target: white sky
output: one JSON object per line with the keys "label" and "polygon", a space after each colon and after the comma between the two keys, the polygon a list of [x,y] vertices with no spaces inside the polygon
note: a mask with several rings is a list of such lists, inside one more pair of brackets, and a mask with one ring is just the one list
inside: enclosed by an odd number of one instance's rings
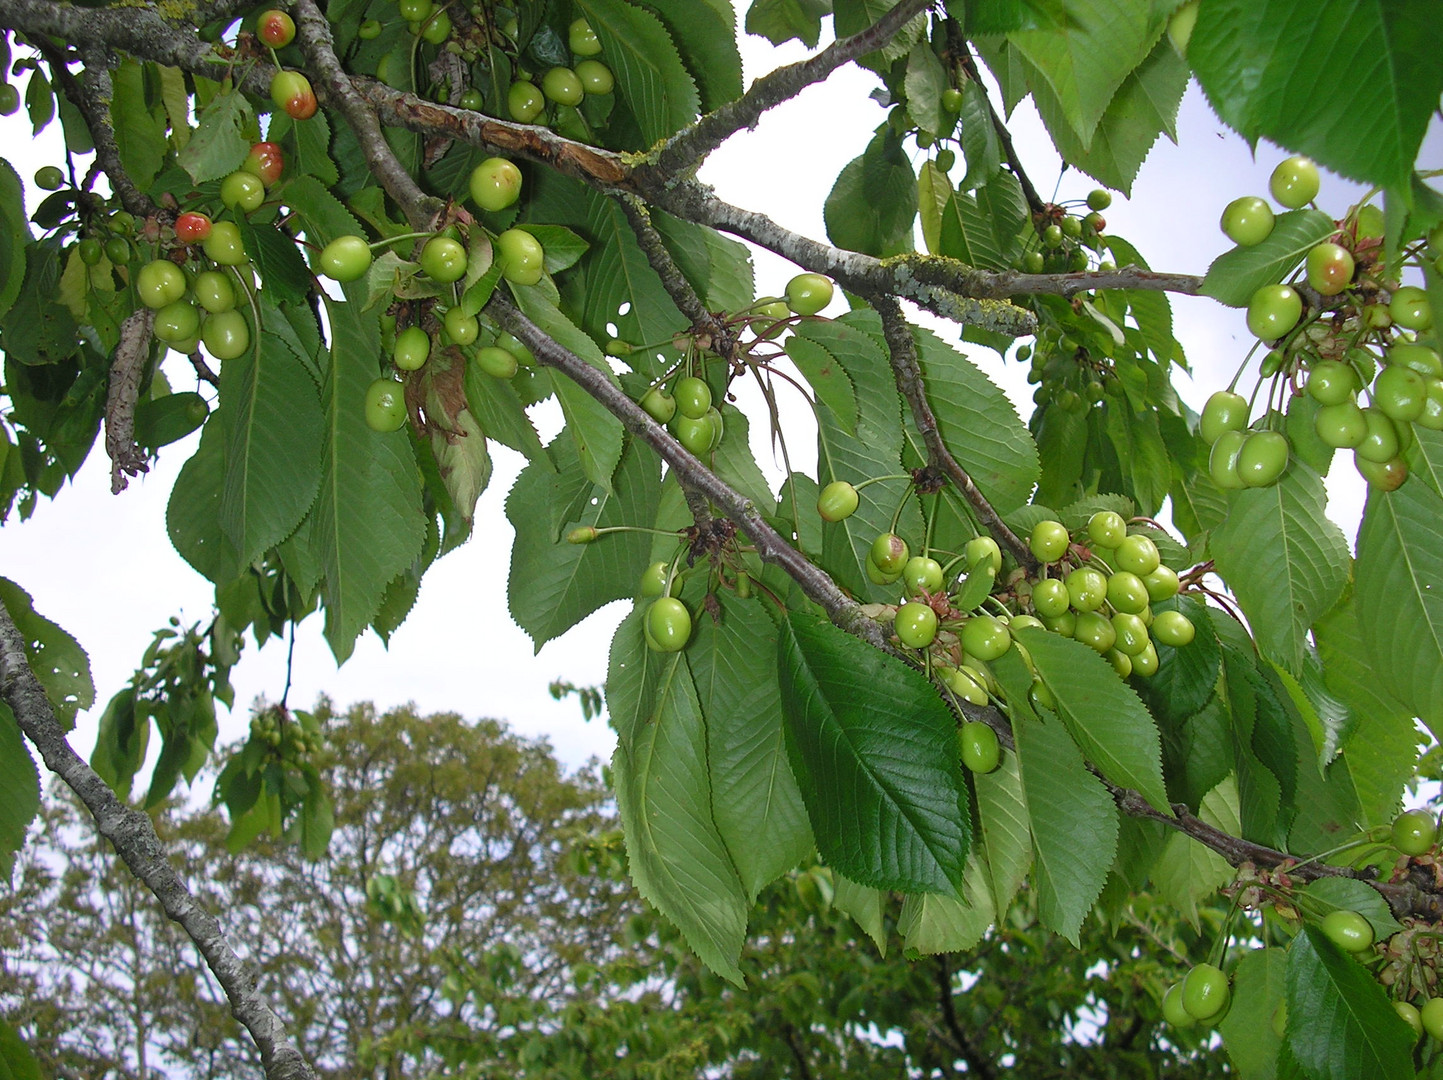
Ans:
{"label": "white sky", "polygon": [[[503,514],[504,497],[520,465],[519,455],[495,447],[496,472],[477,509],[477,536],[428,571],[416,607],[386,649],[372,633],[362,637],[351,660],[339,671],[321,636],[321,617],[307,619],[297,637],[290,703],[306,709],[324,692],[340,706],[367,699],[384,708],[412,700],[421,710],[503,718],[523,734],[548,736],[562,760],[571,765],[611,753],[613,738],[603,719],[583,722],[576,700],[552,701],[546,685],[558,677],[582,686],[604,682],[609,639],[626,606],[614,603],[533,656],[531,642],[506,613],[506,580],[512,532]],[[165,506],[177,472],[193,448],[193,441],[166,447],[157,466],[117,497],[109,493],[108,461],[99,442],[73,485],[39,506],[29,522],[9,521],[0,532],[0,572],[31,592],[38,611],[63,626],[89,651],[99,699],[72,739],[87,756],[103,704],[128,680],[155,630],[176,614],[186,623],[209,620],[213,588],[175,554],[164,531]],[[841,167],[862,151],[885,112],[866,97],[877,84],[873,74],[850,66],[780,107],[715,153],[700,174],[728,201],[767,213],[789,227],[823,240],[822,203]],[[1200,273],[1229,246],[1216,225],[1224,205],[1239,194],[1266,194],[1268,173],[1283,154],[1265,145],[1255,162],[1245,144],[1217,122],[1194,85],[1183,103],[1178,148],[1162,140],[1144,165],[1131,201],[1118,196],[1106,214],[1110,230],[1132,242],[1156,270]],[[1226,382],[1252,343],[1240,314],[1204,298],[1172,297],[1178,335],[1198,376],[1195,386],[1180,375],[1178,388],[1194,409]],[[258,651],[252,641],[234,674],[237,712],[221,720],[223,740],[241,734],[254,698],[278,699],[284,686],[286,647],[275,642]],[[1013,117],[1012,128],[1022,160],[1044,196],[1059,179],[1058,161],[1028,102]],[[1335,515],[1350,538],[1355,533],[1362,492],[1346,454],[1335,468]],[[968,353],[1013,395],[1025,417],[1031,409],[1025,364],[1002,365],[991,351],[969,346]],[[777,50],[753,37],[744,43],[748,79],[805,53],[799,46]],[[778,293],[797,268],[763,252],[757,259],[758,294]],[[31,153],[17,152],[12,159],[27,184],[36,167],[58,158],[51,129]],[[1352,186],[1326,176],[1318,205],[1339,216],[1356,196]],[[0,136],[12,147],[31,141],[23,113],[0,121]],[[1059,186],[1058,200],[1082,198],[1096,184],[1080,174],[1067,173]],[[772,461],[764,423],[753,423],[756,457],[765,469]],[[1443,165],[1435,128],[1431,158]],[[794,454],[810,440],[788,439]]]}

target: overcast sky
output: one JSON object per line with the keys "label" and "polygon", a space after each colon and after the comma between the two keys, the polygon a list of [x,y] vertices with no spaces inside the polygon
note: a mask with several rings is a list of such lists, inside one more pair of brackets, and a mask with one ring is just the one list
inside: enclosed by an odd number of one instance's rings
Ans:
{"label": "overcast sky", "polygon": [[[361,639],[351,660],[338,670],[321,636],[321,617],[309,618],[297,635],[290,704],[304,709],[324,693],[341,705],[369,699],[382,708],[412,700],[421,709],[503,718],[522,733],[548,736],[563,761],[574,765],[611,752],[613,739],[603,720],[583,721],[576,701],[553,702],[546,687],[556,677],[587,686],[604,680],[608,641],[626,606],[614,603],[533,656],[532,645],[506,612],[506,576],[512,532],[502,512],[505,495],[520,465],[519,456],[493,444],[497,470],[477,509],[477,536],[429,570],[413,612],[386,649],[371,633]],[[113,497],[100,441],[76,481],[22,524],[13,518],[0,529],[0,572],[30,591],[40,612],[68,629],[89,652],[99,700],[72,740],[88,756],[102,706],[129,678],[153,632],[174,615],[187,624],[210,619],[212,587],[175,555],[164,530],[164,510],[176,474],[193,448],[193,441],[166,447],[153,470]],[[871,73],[850,66],[777,109],[716,152],[700,174],[729,202],[766,212],[786,226],[823,240],[822,204],[838,171],[862,150],[885,112],[867,96],[878,83]],[[1200,273],[1229,246],[1216,225],[1224,205],[1239,194],[1266,194],[1268,173],[1284,154],[1265,144],[1254,160],[1247,146],[1218,123],[1194,85],[1179,118],[1179,147],[1162,140],[1144,166],[1131,201],[1118,196],[1106,214],[1110,231],[1129,239],[1156,270]],[[1178,389],[1195,409],[1228,379],[1253,342],[1240,315],[1205,299],[1173,297],[1178,336],[1194,368],[1196,384],[1179,374]],[[286,646],[274,642],[258,651],[251,642],[234,676],[237,712],[222,719],[222,738],[240,734],[255,698],[278,699],[285,685]],[[1025,166],[1044,195],[1058,185],[1058,200],[1082,198],[1095,184],[1080,174],[1064,173],[1028,102],[1013,117],[1012,129]],[[1339,454],[1334,472],[1335,516],[1352,539],[1362,491],[1346,454]],[[1025,417],[1031,407],[1024,365],[1004,364],[988,350],[968,346],[969,355],[1013,395]],[[745,42],[747,80],[805,53],[799,47],[774,50],[760,38]],[[797,268],[765,252],[756,261],[758,294],[778,293]],[[37,166],[57,160],[57,141],[43,137],[31,154],[11,159],[28,184]],[[1353,186],[1325,177],[1319,205],[1338,217],[1355,197]],[[11,148],[30,142],[30,125],[18,116],[0,120],[0,135]],[[752,423],[756,456],[765,469],[773,466],[764,423]],[[182,368],[170,368],[177,389],[188,389]],[[795,457],[808,440],[794,436],[788,443]]]}

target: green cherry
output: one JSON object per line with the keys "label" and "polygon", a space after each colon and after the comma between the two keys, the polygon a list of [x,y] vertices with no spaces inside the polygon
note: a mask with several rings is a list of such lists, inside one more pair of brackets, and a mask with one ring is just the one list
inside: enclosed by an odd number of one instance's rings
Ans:
{"label": "green cherry", "polygon": [[859,504],[859,496],[854,486],[846,481],[832,481],[821,490],[817,505],[820,516],[826,521],[837,522],[845,519],[855,512]]}
{"label": "green cherry", "polygon": [[930,605],[914,601],[901,605],[897,612],[894,624],[894,630],[900,642],[908,648],[923,649],[930,645],[935,638],[938,625],[937,615]]}
{"label": "green cherry", "polygon": [[1279,204],[1290,209],[1298,209],[1310,203],[1318,194],[1320,187],[1320,178],[1317,166],[1311,159],[1301,155],[1296,155],[1280,162],[1271,175],[1269,183],[1270,193]]}

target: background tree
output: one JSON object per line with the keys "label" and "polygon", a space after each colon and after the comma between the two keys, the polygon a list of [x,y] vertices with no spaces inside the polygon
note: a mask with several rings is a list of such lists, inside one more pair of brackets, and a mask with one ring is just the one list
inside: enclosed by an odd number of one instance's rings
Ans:
{"label": "background tree", "polygon": [[[225,912],[305,1054],[326,1074],[340,1076],[516,1075],[536,1078],[707,1076],[894,1077],[903,1073],[1154,1076],[1170,1060],[1174,1076],[1211,1075],[1217,1053],[1167,1034],[1155,998],[1184,962],[1194,940],[1169,905],[1136,899],[1120,934],[1090,923],[1085,950],[1075,950],[1042,929],[1024,906],[972,953],[903,960],[896,925],[874,926],[886,954],[835,905],[831,875],[808,867],[765,890],[744,964],[749,988],[740,991],[704,969],[668,922],[637,902],[629,889],[617,821],[594,772],[562,777],[546,744],[519,739],[497,723],[358,706],[339,714],[323,702],[313,715],[327,739],[319,754],[336,806],[336,829],[324,861],[303,860],[295,846],[264,836],[232,853],[226,846],[227,820],[216,808],[168,804],[157,821],[162,838],[209,905]],[[1,1016],[28,1039],[45,1076],[253,1076],[257,1065],[188,940],[158,912],[143,886],[86,834],[82,808],[63,794],[46,803],[42,831],[22,855],[16,891],[5,898]]]}
{"label": "background tree", "polygon": [[[217,618],[206,632],[156,644],[132,687],[110,702],[92,772],[66,745],[62,726],[94,697],[82,652],[7,581],[0,630],[5,699],[19,726],[202,952],[274,1077],[313,1071],[216,923],[165,862],[142,814],[119,803],[153,729],[162,739],[149,809],[209,759],[241,634],[265,639],[319,609],[338,660],[368,626],[386,637],[406,616],[426,568],[468,536],[494,438],[529,459],[506,504],[517,535],[509,579],[511,615],[541,645],[613,599],[638,599],[612,643],[606,707],[619,739],[612,775],[632,880],[714,973],[741,985],[748,924],[761,891],[816,850],[861,926],[894,917],[909,951],[973,948],[1019,901],[1075,946],[1090,911],[1149,883],[1187,907],[1231,882],[1238,907],[1170,1000],[1178,1025],[1219,1022],[1234,1063],[1249,1075],[1400,1076],[1432,1063],[1408,1022],[1443,1030],[1430,942],[1439,912],[1431,820],[1388,829],[1417,758],[1416,719],[1439,730],[1443,378],[1433,323],[1443,203],[1415,158],[1443,86],[1436,12],[1423,0],[1386,5],[1076,0],[755,2],[744,17],[750,31],[815,43],[828,17],[836,43],[745,88],[728,6],[604,0],[440,8],[426,0],[296,3],[275,14],[221,2],[186,12],[0,0],[33,124],[62,123],[68,158],[35,176],[53,195],[26,221],[14,170],[3,171],[0,330],[8,408],[3,483],[20,517],[79,468],[103,425],[116,490],[177,436],[202,431],[173,492],[167,526],[178,551],[216,586]],[[1238,245],[1200,277],[1152,271],[1135,247],[1106,230],[1107,189],[1065,206],[1039,195],[1002,116],[1030,94],[1063,160],[1123,192],[1173,115],[1191,74],[1229,126],[1289,149],[1264,200],[1231,207],[1223,228]],[[692,176],[709,152],[770,108],[853,60],[877,72],[891,114],[826,199],[827,244],[725,203]],[[326,850],[334,820],[306,724],[260,723],[220,776],[234,841],[283,832],[310,858]],[[1201,293],[1246,312],[1260,354],[1251,398],[1230,384],[1195,418],[1169,381],[1184,360],[1166,292]],[[963,342],[1028,359],[1037,405],[1027,425],[972,361],[910,316],[915,307],[961,326]],[[1327,515],[1322,473],[1348,448],[1371,489],[1354,551]],[[0,756],[12,792],[0,828],[15,847],[36,804],[33,768],[13,728]],[[742,239],[799,264],[784,298],[756,296]],[[816,415],[816,465],[791,459],[782,399],[801,388]],[[1319,165],[1375,186],[1352,207],[1314,209]],[[767,425],[789,473],[775,491],[753,458],[749,430]],[[566,426],[544,446],[527,410],[554,397]],[[196,389],[176,392],[159,367],[170,349]],[[1267,947],[1230,960],[1233,931]],[[828,319],[835,280],[856,306]]]}

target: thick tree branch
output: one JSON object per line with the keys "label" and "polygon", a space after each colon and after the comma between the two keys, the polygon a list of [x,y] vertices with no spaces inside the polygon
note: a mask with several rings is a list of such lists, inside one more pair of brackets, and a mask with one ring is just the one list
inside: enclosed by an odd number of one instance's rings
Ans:
{"label": "thick tree branch", "polygon": [[683,484],[703,494],[750,538],[761,560],[777,565],[796,581],[808,597],[820,605],[837,626],[880,648],[886,648],[886,636],[880,625],[864,613],[861,606],[845,594],[822,569],[816,566],[767,524],[757,507],[725,483],[681,445],[665,428],[659,425],[603,373],[551,339],[498,291],[487,304],[486,312],[529,347],[541,364],[556,369],[580,386],[621,421],[626,428],[657,451]]}
{"label": "thick tree branch", "polygon": [[106,174],[113,190],[127,211],[138,218],[158,216],[161,210],[149,196],[139,190],[124,169],[115,135],[110,108],[113,96],[113,86],[107,63],[107,50],[93,46],[86,50],[81,91],[75,103],[85,117],[95,149],[96,162]]}
{"label": "thick tree branch", "polygon": [[822,81],[838,68],[883,46],[909,22],[929,8],[932,0],[903,0],[869,27],[845,39],[837,41],[808,59],[775,70],[756,80],[743,96],[709,113],[696,123],[668,139],[653,156],[653,162],[640,168],[656,175],[661,183],[669,185],[696,168],[705,157],[740,130],[753,127],[766,111],[791,98],[808,86]]}
{"label": "thick tree branch", "polygon": [[118,493],[128,486],[127,478],[148,471],[144,455],[134,440],[134,425],[141,380],[149,357],[154,310],[141,305],[121,325],[118,342],[111,360],[105,421],[105,446],[112,463],[112,493]]}
{"label": "thick tree branch", "polygon": [[248,1029],[259,1048],[268,1080],[315,1080],[315,1073],[291,1042],[283,1024],[258,990],[254,974],[230,945],[219,922],[197,902],[170,863],[149,816],[124,805],[104,781],[71,748],[38,679],[29,667],[23,637],[7,610],[0,603],[0,696],[14,714],[22,731],[39,752],[46,766],[75,792],[131,871],[156,895],[168,916],[182,926],[223,988],[234,1016]]}
{"label": "thick tree branch", "polygon": [[896,385],[909,406],[928,453],[929,462],[951,481],[963,495],[980,523],[1013,557],[1016,562],[1030,573],[1036,570],[1037,562],[1028,545],[1010,529],[944,443],[928,401],[912,332],[897,301],[889,296],[879,295],[867,298],[881,317]]}
{"label": "thick tree branch", "polygon": [[[157,7],[148,5],[121,5],[102,7],[85,7],[45,0],[0,0],[0,24],[32,37],[54,36],[86,52],[88,47],[110,48],[220,81],[236,75],[234,53],[225,45],[212,45],[199,37],[194,28],[166,19]],[[267,95],[272,66],[258,63],[244,72],[244,89],[263,98]]]}
{"label": "thick tree branch", "polygon": [[431,228],[444,204],[439,199],[426,195],[397,158],[386,141],[376,114],[357,91],[336,56],[329,23],[314,0],[295,0],[291,8],[296,24],[298,41],[317,78],[313,87],[324,100],[333,105],[344,116],[356,135],[372,173],[391,197],[406,213],[412,227],[419,230]]}

